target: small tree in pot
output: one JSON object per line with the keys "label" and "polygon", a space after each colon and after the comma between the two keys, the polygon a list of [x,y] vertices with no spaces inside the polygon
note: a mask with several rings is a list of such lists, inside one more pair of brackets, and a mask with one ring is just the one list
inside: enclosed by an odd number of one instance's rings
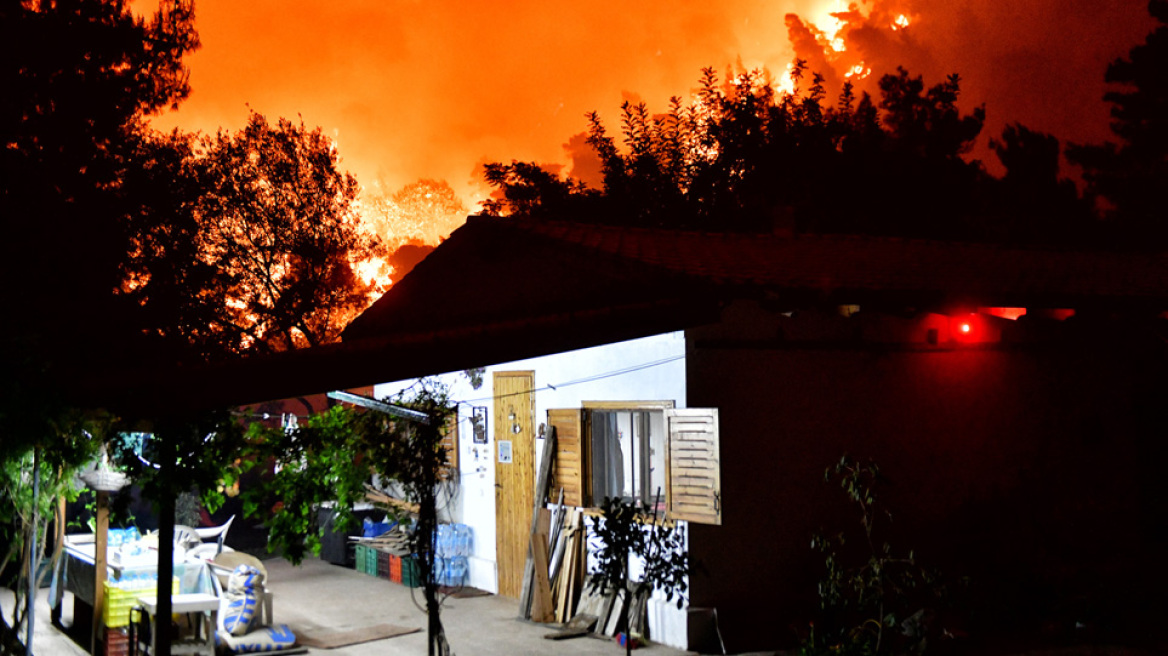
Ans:
{"label": "small tree in pot", "polygon": [[[601,506],[603,517],[592,527],[592,539],[597,564],[590,582],[590,591],[599,590],[603,594],[613,589],[619,594],[632,594],[624,606],[624,617],[626,653],[632,653],[632,638],[629,631],[634,600],[658,588],[671,600],[676,599],[678,609],[682,607],[688,585],[689,562],[685,544],[684,529],[668,518],[660,518],[655,510],[660,504],[649,505],[642,502],[606,497]],[[642,579],[629,589],[629,562],[635,554],[643,563]]]}

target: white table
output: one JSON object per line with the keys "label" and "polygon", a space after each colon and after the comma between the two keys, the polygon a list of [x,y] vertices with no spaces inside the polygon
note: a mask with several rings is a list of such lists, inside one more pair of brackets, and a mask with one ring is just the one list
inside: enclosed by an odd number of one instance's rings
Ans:
{"label": "white table", "polygon": [[[172,613],[177,614],[196,614],[199,620],[195,627],[195,635],[193,639],[177,640],[172,643],[171,653],[176,656],[183,654],[198,654],[208,656],[215,656],[215,634],[217,623],[217,614],[220,599],[212,594],[198,593],[172,595]],[[153,596],[143,596],[138,598],[139,603],[144,607],[150,618],[151,628],[151,636],[150,655],[156,654],[155,643],[158,629],[154,618],[157,610],[157,599]]]}

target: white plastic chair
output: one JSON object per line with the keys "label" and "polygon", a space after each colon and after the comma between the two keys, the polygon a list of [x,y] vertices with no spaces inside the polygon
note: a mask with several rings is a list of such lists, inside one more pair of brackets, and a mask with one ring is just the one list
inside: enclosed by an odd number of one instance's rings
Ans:
{"label": "white plastic chair", "polygon": [[200,539],[204,541],[215,539],[218,546],[216,553],[222,552],[224,547],[224,539],[236,515],[232,515],[225,523],[219,526],[199,528],[194,529]]}

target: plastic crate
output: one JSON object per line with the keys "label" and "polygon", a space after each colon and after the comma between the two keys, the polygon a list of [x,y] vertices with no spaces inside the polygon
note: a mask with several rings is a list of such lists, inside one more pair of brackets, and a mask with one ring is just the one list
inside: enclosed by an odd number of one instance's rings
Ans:
{"label": "plastic crate", "polygon": [[367,573],[366,562],[366,557],[365,555],[368,547],[357,543],[354,547],[354,553],[355,569],[361,573]]}
{"label": "plastic crate", "polygon": [[415,588],[422,587],[423,583],[420,568],[416,558],[412,557],[403,557],[401,560],[401,583],[407,587]]}
{"label": "plastic crate", "polygon": [[[104,586],[104,595],[103,622],[105,626],[114,628],[128,626],[129,622],[130,609],[137,605],[137,597],[157,594],[157,587],[129,589],[124,589],[111,585],[111,581],[105,581]],[[179,580],[176,576],[172,581],[172,594],[179,594]]]}
{"label": "plastic crate", "polygon": [[382,550],[377,550],[375,551],[377,562],[377,576],[391,581],[391,576],[390,553]]}
{"label": "plastic crate", "polygon": [[389,580],[396,583],[402,583],[402,559],[400,556],[390,553],[388,558],[389,570]]}
{"label": "plastic crate", "polygon": [[103,644],[105,656],[130,656],[130,650],[129,637],[125,629],[119,628],[106,628]]}
{"label": "plastic crate", "polygon": [[359,572],[370,575],[376,576],[378,572],[377,551],[369,546],[358,544],[355,547],[355,556],[356,568]]}
{"label": "plastic crate", "polygon": [[372,576],[378,576],[378,562],[377,551],[375,548],[369,547],[366,553],[366,573]]}

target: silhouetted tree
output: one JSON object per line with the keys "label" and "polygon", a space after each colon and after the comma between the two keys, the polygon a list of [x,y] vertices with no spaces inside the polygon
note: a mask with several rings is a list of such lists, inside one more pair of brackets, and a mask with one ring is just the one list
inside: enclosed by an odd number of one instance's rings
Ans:
{"label": "silhouetted tree", "polygon": [[121,293],[136,306],[136,327],[153,357],[168,361],[205,361],[240,349],[240,331],[227,329],[233,319],[228,301],[232,279],[220,271],[220,261],[207,256],[207,239],[199,210],[205,176],[196,153],[198,145],[196,136],[176,131],[167,135],[143,130],[135,135],[134,164],[123,172],[123,188],[137,202],[126,220],[131,244],[125,262]]}
{"label": "silhouetted tree", "polygon": [[276,351],[334,341],[345,322],[369,304],[369,286],[355,274],[353,265],[379,254],[377,241],[361,230],[355,208],[356,180],[338,169],[338,160],[331,143],[319,132],[283,119],[271,126],[263,116],[253,113],[244,129],[201,139],[175,132],[168,135],[142,134],[137,142],[138,165],[125,173],[125,185],[140,202],[130,219],[131,241],[122,290],[139,308],[140,330],[154,339],[154,346],[179,359],[206,359],[247,350]]}
{"label": "silhouetted tree", "polygon": [[1004,129],[1000,139],[991,139],[989,145],[1007,171],[994,188],[995,196],[993,200],[994,214],[987,218],[987,225],[1003,239],[1027,242],[1049,241],[1059,235],[1069,242],[1083,242],[1099,232],[1089,204],[1080,197],[1073,181],[1060,176],[1060,142],[1052,135],[1034,131],[1020,124],[1011,124]]}
{"label": "silhouetted tree", "polygon": [[[82,372],[98,370],[138,353],[131,300],[117,294],[129,245],[124,219],[132,202],[124,193],[122,174],[133,158],[132,136],[145,116],[181,102],[189,92],[183,57],[199,46],[191,0],[162,0],[149,20],[134,16],[122,0],[28,0],[0,4],[0,211],[4,235],[0,242],[0,304],[8,313],[0,328],[0,459],[6,468],[28,460],[38,461],[41,472],[64,473],[85,462],[94,449],[80,430],[94,425],[63,390],[63,384]],[[0,620],[0,652],[20,653],[24,647],[6,624]],[[22,539],[43,531],[46,512],[24,524]],[[45,501],[44,489],[35,499],[23,483],[21,493],[33,507]],[[5,493],[0,505],[24,509],[27,504]]]}
{"label": "silhouetted tree", "polygon": [[235,349],[280,350],[321,344],[334,340],[347,322],[369,304],[368,287],[355,273],[353,264],[377,254],[377,241],[359,229],[359,217],[354,206],[358,190],[356,179],[340,170],[334,145],[320,132],[282,118],[273,126],[262,115],[252,113],[245,128],[234,134],[222,131],[205,144],[206,152],[198,158],[202,190],[197,207],[200,235],[200,257],[214,265],[227,284],[225,300],[229,315],[222,329],[233,336]]}
{"label": "silhouetted tree", "polygon": [[1014,124],[990,144],[1007,169],[1004,178],[994,178],[969,154],[985,123],[985,109],[979,106],[966,113],[959,108],[960,78],[954,74],[932,87],[902,68],[879,81],[880,97],[876,100],[846,82],[834,103],[827,99],[822,78],[797,61],[790,72],[794,91],[780,92],[766,71],[732,71],[721,81],[713,69],[706,69],[690,102],[673,97],[665,114],[652,115],[644,103],[622,105],[620,137],[611,136],[597,113],[589,113],[587,142],[602,166],[602,188],[594,189],[534,163],[489,164],[484,177],[497,189],[483,210],[492,215],[516,214],[573,221],[720,231],[768,232],[779,225],[805,232],[861,234],[1025,243],[1096,243],[1098,224],[1070,181],[1059,177],[1059,142],[1054,138]]}
{"label": "silhouetted tree", "polygon": [[134,16],[125,2],[108,0],[37,1],[5,2],[0,10],[0,143],[0,216],[5,223],[0,258],[5,283],[0,298],[3,307],[20,314],[21,321],[6,321],[0,331],[5,353],[34,349],[40,363],[84,369],[97,359],[113,360],[126,354],[125,305],[115,296],[127,247],[120,179],[131,149],[126,136],[137,129],[142,117],[179,103],[189,92],[183,56],[199,47],[190,0],[162,0],[150,21]]}
{"label": "silhouetted tree", "polygon": [[738,71],[723,83],[712,69],[706,69],[691,103],[674,97],[666,114],[652,116],[644,103],[622,105],[620,146],[595,113],[589,114],[588,142],[602,163],[603,189],[592,190],[531,163],[493,164],[486,167],[486,179],[499,190],[484,207],[488,214],[522,214],[587,221],[725,231],[768,231],[777,218],[794,214],[802,230],[929,236],[979,236],[971,216],[980,210],[979,185],[986,175],[979,165],[964,160],[985,119],[981,107],[963,115],[956,106],[960,83],[956,75],[930,89],[903,70],[882,79],[879,110],[866,94],[857,99],[849,83],[834,106],[826,102],[822,77],[813,74],[808,81],[804,64],[799,61],[791,73],[796,83],[809,82],[808,88],[780,94],[765,71]]}
{"label": "silhouetted tree", "polygon": [[484,213],[490,215],[522,214],[535,216],[584,217],[579,202],[595,195],[581,183],[571,179],[564,179],[535,163],[514,161],[510,164],[489,163],[484,166],[484,178],[498,190],[482,204]]}
{"label": "silhouetted tree", "polygon": [[1165,220],[1163,206],[1164,190],[1168,184],[1168,81],[1164,73],[1168,65],[1168,1],[1150,0],[1148,11],[1160,24],[1146,39],[1144,43],[1131,49],[1127,58],[1117,59],[1108,66],[1105,80],[1118,87],[1105,93],[1104,99],[1111,104],[1111,130],[1120,143],[1109,142],[1099,145],[1076,145],[1068,149],[1068,159],[1082,166],[1089,193],[1103,200],[1107,217],[1117,221],[1131,242],[1162,247],[1168,237],[1168,224]]}

